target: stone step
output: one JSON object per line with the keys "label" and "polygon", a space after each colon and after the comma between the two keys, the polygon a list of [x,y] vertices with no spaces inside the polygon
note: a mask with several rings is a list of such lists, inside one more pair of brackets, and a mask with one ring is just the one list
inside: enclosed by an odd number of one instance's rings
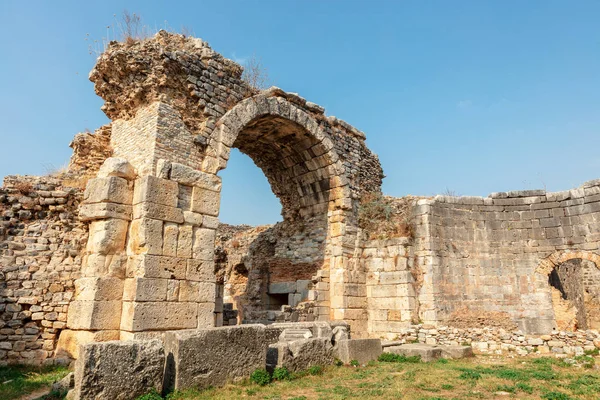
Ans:
{"label": "stone step", "polygon": [[404,355],[408,357],[411,356],[420,356],[423,362],[429,362],[438,359],[442,357],[442,349],[438,347],[424,344],[405,344],[399,345],[386,347],[382,350],[385,352]]}
{"label": "stone step", "polygon": [[444,345],[429,345],[420,343],[412,344],[401,344],[398,342],[391,341],[382,343],[383,351],[385,352],[397,354],[402,354],[406,356],[411,356],[420,355],[422,361],[427,362],[440,358],[458,359],[475,356],[471,346]]}

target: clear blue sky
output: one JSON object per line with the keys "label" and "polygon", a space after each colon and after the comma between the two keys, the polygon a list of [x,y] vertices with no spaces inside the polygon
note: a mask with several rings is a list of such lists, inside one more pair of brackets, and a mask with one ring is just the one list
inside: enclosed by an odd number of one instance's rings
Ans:
{"label": "clear blue sky", "polygon": [[[11,174],[43,174],[48,167],[65,165],[70,155],[69,142],[75,133],[103,125],[107,120],[87,76],[95,61],[88,53],[86,34],[98,40],[106,35],[106,28],[124,8],[140,14],[149,26],[188,27],[226,57],[242,60],[255,53],[268,69],[272,83],[326,107],[326,113],[343,119],[367,133],[368,146],[379,155],[385,172],[384,193],[392,195],[432,195],[449,189],[464,195],[486,195],[493,191],[546,187],[552,191],[568,189],[600,176],[600,1],[344,1],[113,1],[0,1],[0,116],[0,177]],[[232,223],[268,223],[279,219],[280,207],[261,172],[248,158],[236,153],[222,175],[224,179],[222,221]]]}

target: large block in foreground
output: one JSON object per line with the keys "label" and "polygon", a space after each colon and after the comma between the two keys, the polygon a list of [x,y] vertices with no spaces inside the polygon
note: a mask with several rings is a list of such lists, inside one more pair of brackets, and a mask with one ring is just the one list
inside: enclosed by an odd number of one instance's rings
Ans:
{"label": "large block in foreground", "polygon": [[132,400],[148,392],[153,388],[160,392],[163,380],[163,369],[165,362],[165,355],[161,341],[157,340],[149,341],[113,341],[87,344],[81,347],[75,369],[75,386],[72,398],[76,400]]}
{"label": "large block in foreground", "polygon": [[243,325],[230,327],[213,328],[201,330],[190,330],[167,332],[165,336],[165,349],[167,360],[165,371],[165,391],[178,390],[194,387],[205,388],[211,386],[221,386],[229,382],[249,377],[254,370],[265,367],[267,344],[265,337],[265,327],[261,325]]}
{"label": "large block in foreground", "polygon": [[335,352],[336,357],[347,364],[356,359],[361,365],[373,360],[377,360],[382,351],[381,339],[347,339],[345,340],[341,340],[336,343]]}

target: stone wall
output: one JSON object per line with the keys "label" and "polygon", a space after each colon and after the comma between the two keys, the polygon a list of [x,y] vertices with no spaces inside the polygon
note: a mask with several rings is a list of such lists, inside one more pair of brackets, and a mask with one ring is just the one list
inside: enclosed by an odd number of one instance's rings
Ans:
{"label": "stone wall", "polygon": [[416,220],[415,239],[415,253],[424,272],[424,284],[419,294],[421,318],[426,322],[443,322],[452,318],[453,313],[464,307],[485,314],[491,311],[505,313],[523,330],[529,332],[546,332],[555,326],[548,276],[555,265],[570,259],[580,258],[592,261],[598,266],[597,250],[600,243],[600,181],[591,181],[579,188],[568,191],[552,193],[537,190],[495,193],[486,198],[437,196],[433,199],[420,200],[414,211]]}
{"label": "stone wall", "polygon": [[66,326],[68,308],[75,291],[74,281],[79,277],[82,260],[81,253],[88,236],[87,226],[77,219],[77,208],[82,196],[81,189],[66,186],[65,182],[77,182],[70,176],[50,177],[27,177],[7,176],[0,191],[0,286],[0,365],[9,362],[21,362],[38,364],[44,362],[51,362],[60,333]]}
{"label": "stone wall", "polygon": [[392,340],[402,343],[424,343],[432,345],[471,345],[476,354],[501,354],[508,355],[547,354],[551,353],[558,357],[575,356],[583,355],[587,351],[594,351],[600,348],[600,334],[595,330],[578,331],[574,332],[555,331],[545,335],[528,335],[519,330],[514,330],[488,327],[484,328],[470,328],[465,329],[443,326],[435,327],[431,325],[412,325],[401,330]]}

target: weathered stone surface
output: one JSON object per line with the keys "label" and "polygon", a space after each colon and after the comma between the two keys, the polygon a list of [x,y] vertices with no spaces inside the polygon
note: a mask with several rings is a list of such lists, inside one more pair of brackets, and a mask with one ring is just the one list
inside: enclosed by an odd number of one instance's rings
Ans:
{"label": "weathered stone surface", "polygon": [[177,329],[185,329],[196,328],[198,325],[198,304],[194,302],[123,302],[123,308],[120,329],[131,332],[138,331],[168,330]]}
{"label": "weathered stone surface", "polygon": [[162,387],[165,358],[164,348],[161,342],[157,340],[151,341],[115,341],[100,343],[93,343],[83,346],[75,367],[75,385],[73,398],[79,400],[132,400],[148,392],[153,388],[160,392]]}
{"label": "weathered stone surface", "polygon": [[212,216],[219,216],[220,198],[220,192],[217,192],[199,187],[194,187],[192,196],[191,211],[198,213],[207,215]]}
{"label": "weathered stone surface", "polygon": [[170,207],[177,207],[178,203],[178,186],[177,182],[171,180],[163,179],[149,175],[136,180],[133,195],[133,205],[145,202],[153,203]]}
{"label": "weathered stone surface", "polygon": [[100,168],[98,172],[98,178],[113,177],[120,177],[125,179],[130,180],[134,179],[136,174],[132,166],[126,159],[114,157],[111,157],[106,159]]}
{"label": "weathered stone surface", "polygon": [[119,329],[122,303],[121,300],[100,301],[88,300],[75,300],[70,303],[70,312],[68,313],[67,326],[72,329],[83,330],[112,330]]}
{"label": "weathered stone surface", "polygon": [[356,359],[360,364],[365,364],[372,360],[376,360],[382,352],[382,348],[380,339],[346,339],[335,342],[335,349],[334,353],[337,358],[347,364]]}
{"label": "weathered stone surface", "polygon": [[74,330],[66,329],[61,332],[58,342],[56,352],[56,357],[61,358],[65,358],[78,359],[81,346],[89,343],[119,340],[119,330],[106,330],[94,331]]}
{"label": "weathered stone surface", "polygon": [[193,387],[205,388],[211,386],[222,386],[228,382],[246,378],[255,370],[265,366],[266,352],[267,346],[264,334],[264,325],[243,325],[238,326],[189,331],[168,332],[165,337],[165,347],[167,358],[165,380],[167,389],[180,390]]}
{"label": "weathered stone surface", "polygon": [[112,203],[96,203],[94,204],[82,204],[79,210],[79,216],[82,221],[90,221],[114,218],[128,221],[132,220],[133,210],[132,206],[128,205]]}
{"label": "weathered stone surface", "polygon": [[315,365],[323,366],[333,364],[334,360],[334,353],[331,341],[326,338],[318,338],[303,339],[290,342],[282,342],[269,345],[267,357],[267,364],[269,368],[281,367],[285,367],[290,371],[301,371]]}
{"label": "weathered stone surface", "polygon": [[396,354],[401,354],[407,356],[420,356],[423,362],[429,362],[439,358],[442,356],[442,350],[441,348],[424,344],[404,344],[404,345],[385,347],[383,351]]}
{"label": "weathered stone surface", "polygon": [[442,351],[442,358],[459,359],[464,358],[473,357],[474,355],[472,347],[468,346],[452,345],[439,346]]}
{"label": "weathered stone surface", "polygon": [[106,178],[98,178],[89,180],[84,191],[84,202],[89,203],[100,203],[105,202],[123,204],[131,204],[132,200],[132,191],[127,180],[126,179],[114,176],[111,176]]}

